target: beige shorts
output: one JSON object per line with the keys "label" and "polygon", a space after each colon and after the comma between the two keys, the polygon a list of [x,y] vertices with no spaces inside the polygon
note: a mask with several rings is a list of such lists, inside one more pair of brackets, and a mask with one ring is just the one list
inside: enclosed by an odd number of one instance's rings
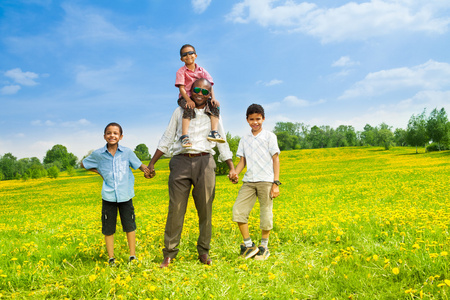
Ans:
{"label": "beige shorts", "polygon": [[273,227],[273,212],[272,214],[273,202],[270,193],[273,183],[271,182],[244,182],[239,192],[233,207],[233,221],[240,223],[248,223],[248,218],[250,213],[258,198],[260,205],[260,230],[271,230]]}

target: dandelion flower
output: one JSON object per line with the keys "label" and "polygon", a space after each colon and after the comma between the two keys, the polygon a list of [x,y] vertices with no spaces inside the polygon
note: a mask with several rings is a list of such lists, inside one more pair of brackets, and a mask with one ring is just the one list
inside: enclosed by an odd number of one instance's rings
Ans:
{"label": "dandelion flower", "polygon": [[398,275],[400,271],[399,268],[393,268],[392,270],[393,274]]}

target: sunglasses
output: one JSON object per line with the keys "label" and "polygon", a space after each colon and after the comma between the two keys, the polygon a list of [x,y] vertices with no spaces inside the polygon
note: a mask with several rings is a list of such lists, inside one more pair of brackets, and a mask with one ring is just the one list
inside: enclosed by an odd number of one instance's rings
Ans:
{"label": "sunglasses", "polygon": [[181,54],[181,57],[184,57],[188,55],[196,54],[195,51],[187,51],[189,52],[185,52]]}
{"label": "sunglasses", "polygon": [[200,93],[201,91],[202,95],[206,96],[210,93],[209,90],[200,88],[201,87],[194,87],[193,90],[193,92],[198,94],[199,93]]}

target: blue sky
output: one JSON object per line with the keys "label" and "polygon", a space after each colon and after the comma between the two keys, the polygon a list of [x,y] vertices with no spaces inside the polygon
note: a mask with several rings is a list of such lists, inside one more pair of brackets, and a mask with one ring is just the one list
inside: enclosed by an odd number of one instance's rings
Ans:
{"label": "blue sky", "polygon": [[450,114],[450,0],[383,0],[363,1],[321,0],[312,2],[276,0],[194,0],[190,1],[136,0],[57,1],[47,0],[1,0],[0,9],[0,155],[10,152],[18,158],[37,156],[40,160],[54,144],[62,144],[80,158],[90,150],[103,146],[103,128],[112,121],[121,123],[124,129],[123,145],[133,148],[138,144],[145,143],[153,153],[174,109],[178,93],[174,85],[176,70],[183,65],[179,58],[179,47],[187,42],[195,46],[198,54],[197,63],[208,70],[214,79],[216,97],[220,101],[224,126],[231,134],[241,136],[249,130],[245,117],[245,109],[252,103],[262,104],[266,110],[265,128],[272,130],[276,122],[302,122],[309,125],[351,125],[361,131],[366,123],[377,126],[383,122],[395,128],[406,128],[410,115],[443,107]]}

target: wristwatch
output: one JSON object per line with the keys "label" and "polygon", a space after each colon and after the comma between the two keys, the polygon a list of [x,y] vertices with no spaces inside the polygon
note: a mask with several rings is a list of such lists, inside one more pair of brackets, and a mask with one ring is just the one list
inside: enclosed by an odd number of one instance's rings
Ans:
{"label": "wristwatch", "polygon": [[274,180],[276,181],[272,182],[278,186],[282,184],[279,180]]}

